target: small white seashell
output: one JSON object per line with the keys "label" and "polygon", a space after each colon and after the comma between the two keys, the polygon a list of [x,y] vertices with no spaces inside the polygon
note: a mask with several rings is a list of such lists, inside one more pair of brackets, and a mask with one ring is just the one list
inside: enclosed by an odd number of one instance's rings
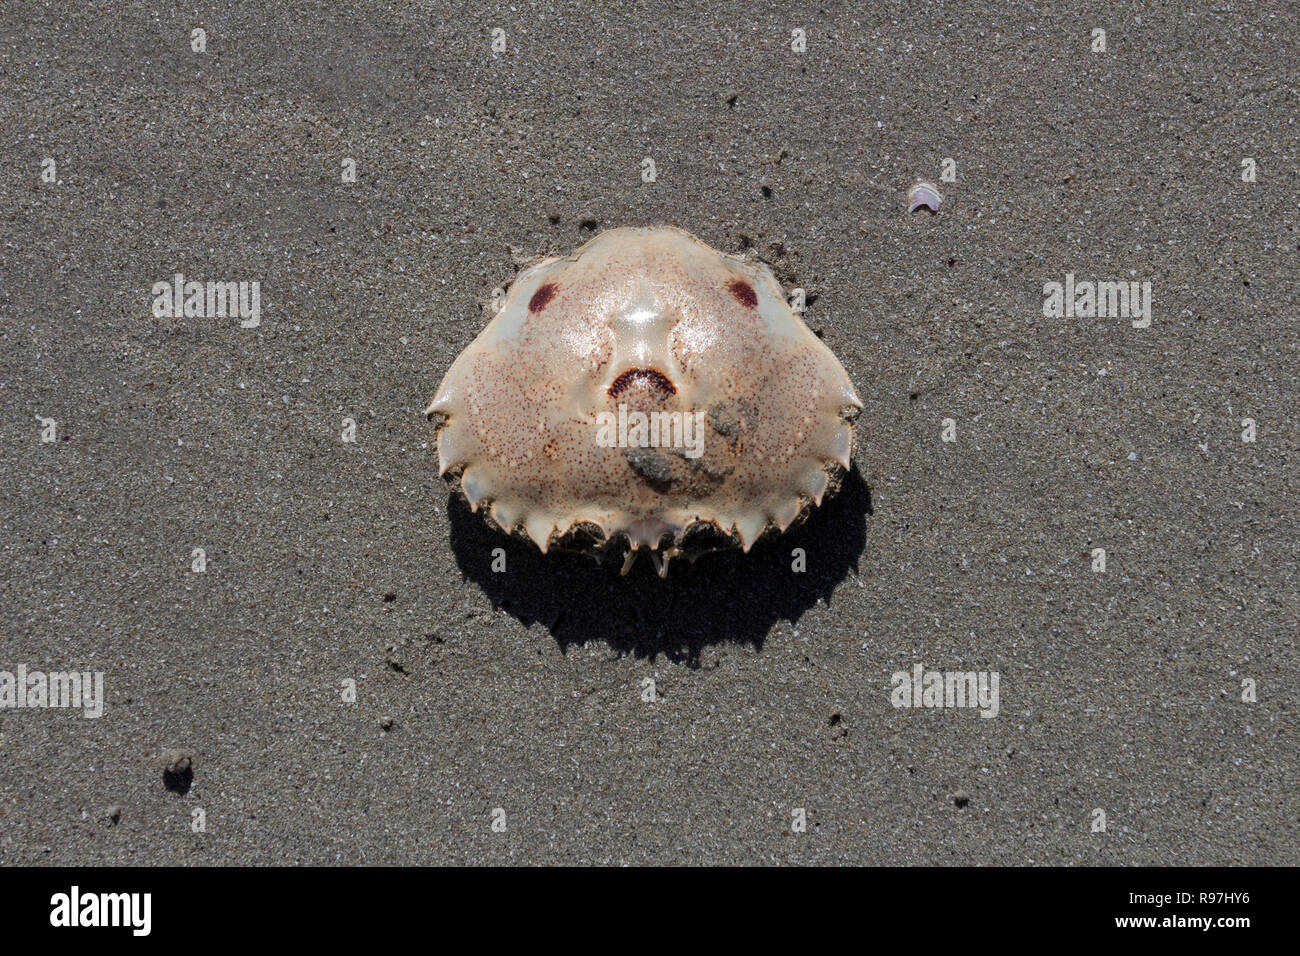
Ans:
{"label": "small white seashell", "polygon": [[942,202],[942,198],[934,184],[926,182],[921,182],[910,188],[908,192],[908,212],[910,213],[924,206],[932,212],[936,212]]}

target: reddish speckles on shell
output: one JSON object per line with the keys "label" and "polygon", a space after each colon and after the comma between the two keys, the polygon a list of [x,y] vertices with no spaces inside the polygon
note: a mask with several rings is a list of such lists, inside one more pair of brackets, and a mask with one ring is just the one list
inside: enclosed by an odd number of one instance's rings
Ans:
{"label": "reddish speckles on shell", "polygon": [[850,462],[851,420],[862,406],[841,364],[789,308],[771,271],[761,264],[718,253],[687,233],[674,228],[627,228],[603,233],[567,257],[543,261],[519,274],[500,312],[452,365],[427,411],[436,426],[440,472],[454,475],[473,509],[484,508],[500,528],[525,534],[541,548],[571,547],[601,555],[626,553],[625,570],[638,549],[648,550],[662,574],[674,556],[695,557],[724,543],[749,548],[767,529],[785,530],[818,504]]}

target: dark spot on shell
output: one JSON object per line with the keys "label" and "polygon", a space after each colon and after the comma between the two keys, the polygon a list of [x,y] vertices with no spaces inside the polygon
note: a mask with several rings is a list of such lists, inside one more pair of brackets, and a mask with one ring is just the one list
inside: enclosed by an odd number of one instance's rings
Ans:
{"label": "dark spot on shell", "polygon": [[740,430],[740,423],[738,418],[716,405],[708,409],[708,418],[710,423],[717,432],[727,438],[738,438]]}
{"label": "dark spot on shell", "polygon": [[747,282],[741,279],[735,279],[728,286],[728,290],[737,301],[748,308],[755,308],[758,303],[757,295],[753,287]]}
{"label": "dark spot on shell", "polygon": [[624,455],[632,468],[653,490],[666,494],[672,486],[673,475],[670,462],[662,453],[653,448],[632,447],[625,450]]}
{"label": "dark spot on shell", "polygon": [[668,377],[653,368],[634,368],[622,372],[609,387],[608,396],[616,397],[632,385],[639,383],[644,383],[668,395],[676,394],[676,388]]}
{"label": "dark spot on shell", "polygon": [[557,287],[555,283],[545,283],[537,288],[529,302],[529,312],[540,312],[547,306],[557,292]]}
{"label": "dark spot on shell", "polygon": [[751,402],[735,401],[717,403],[707,409],[707,418],[713,429],[723,436],[734,441],[740,439],[745,431],[754,429],[758,421],[758,410]]}

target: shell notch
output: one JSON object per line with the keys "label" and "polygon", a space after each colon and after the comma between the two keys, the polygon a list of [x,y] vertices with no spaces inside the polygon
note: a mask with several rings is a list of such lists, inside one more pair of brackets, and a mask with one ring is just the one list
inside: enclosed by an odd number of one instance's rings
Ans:
{"label": "shell notch", "polygon": [[647,551],[663,577],[673,557],[689,558],[736,545],[747,551],[762,534],[782,532],[801,520],[833,490],[850,462],[853,420],[863,406],[839,361],[791,310],[770,270],[763,264],[719,253],[681,229],[619,228],[597,236],[569,256],[541,261],[518,275],[497,315],[451,366],[426,412],[435,423],[440,473],[457,481],[470,506],[502,530],[526,536],[542,549],[574,550],[620,561],[625,574],[641,549]]}

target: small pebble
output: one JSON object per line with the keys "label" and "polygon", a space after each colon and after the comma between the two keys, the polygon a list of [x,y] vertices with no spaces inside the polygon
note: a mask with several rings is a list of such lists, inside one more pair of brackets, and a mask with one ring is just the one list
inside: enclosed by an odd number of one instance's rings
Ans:
{"label": "small pebble", "polygon": [[193,775],[193,763],[191,755],[185,751],[177,749],[169,749],[164,751],[161,757],[164,785],[169,791],[182,795],[188,793],[192,785]]}

